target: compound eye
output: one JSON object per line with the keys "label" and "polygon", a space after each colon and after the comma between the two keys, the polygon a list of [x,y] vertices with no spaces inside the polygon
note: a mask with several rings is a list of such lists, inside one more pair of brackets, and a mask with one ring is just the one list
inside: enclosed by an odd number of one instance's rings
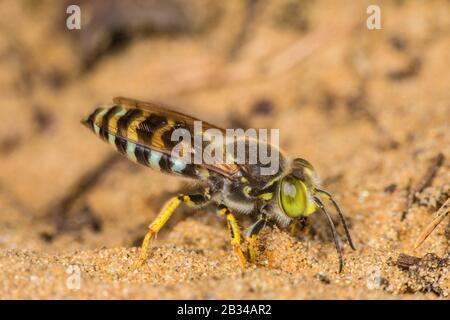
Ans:
{"label": "compound eye", "polygon": [[294,218],[301,216],[305,211],[307,204],[306,187],[301,180],[289,176],[282,179],[280,186],[279,193],[279,204],[282,209],[287,216]]}

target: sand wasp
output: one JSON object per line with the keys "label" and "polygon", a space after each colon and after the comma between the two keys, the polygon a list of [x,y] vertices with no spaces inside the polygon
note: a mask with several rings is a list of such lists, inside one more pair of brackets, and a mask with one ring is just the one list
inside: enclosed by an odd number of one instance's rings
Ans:
{"label": "sand wasp", "polygon": [[[195,130],[194,125],[198,120],[192,117],[172,110],[159,104],[124,98],[115,98],[112,105],[98,108],[81,122],[102,139],[115,147],[117,151],[133,161],[160,171],[198,180],[202,192],[194,194],[181,194],[170,199],[164,206],[156,218],[149,226],[141,247],[137,267],[145,262],[150,241],[159,231],[173,214],[176,208],[182,204],[195,208],[200,208],[212,203],[216,205],[221,216],[225,217],[231,237],[231,243],[241,266],[245,268],[248,258],[253,264],[256,260],[255,245],[257,235],[267,222],[275,222],[280,228],[285,228],[298,219],[303,219],[316,211],[324,212],[330,227],[339,259],[339,273],[342,269],[342,253],[333,221],[325,208],[325,202],[330,201],[335,208],[341,220],[350,246],[355,250],[346,222],[341,210],[331,194],[321,188],[320,181],[312,165],[304,159],[298,158],[292,159],[282,154],[278,148],[267,142],[258,142],[279,155],[278,165],[272,174],[262,174],[263,169],[268,166],[257,162],[253,164],[248,163],[240,164],[232,161],[203,164],[187,163],[179,157],[173,157],[172,149],[179,143],[171,138],[176,129],[182,129],[191,134],[193,141],[209,129],[225,130],[204,122],[201,133]],[[242,233],[247,245],[247,259],[241,248],[241,232],[234,213],[246,214],[255,217],[255,222]],[[196,150],[190,145],[182,151],[194,154]]]}

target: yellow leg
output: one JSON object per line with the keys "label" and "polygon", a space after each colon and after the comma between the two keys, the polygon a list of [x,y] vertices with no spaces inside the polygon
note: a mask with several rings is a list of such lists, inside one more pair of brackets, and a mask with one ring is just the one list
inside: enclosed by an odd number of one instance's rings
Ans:
{"label": "yellow leg", "polygon": [[297,229],[298,222],[299,221],[296,220],[292,221],[288,228],[288,233],[292,235],[295,235],[296,227]]}
{"label": "yellow leg", "polygon": [[184,203],[190,207],[199,207],[206,204],[210,201],[210,196],[206,191],[205,194],[183,195],[171,198],[163,207],[158,215],[154,221],[149,225],[149,229],[146,234],[142,243],[138,260],[136,263],[135,268],[140,268],[145,261],[147,257],[147,253],[150,241],[153,236],[157,237],[156,236],[159,231],[165,224],[169,219],[180,204]]}
{"label": "yellow leg", "polygon": [[258,220],[246,229],[243,234],[245,238],[247,245],[247,252],[249,259],[252,263],[256,263],[256,252],[255,248],[257,239],[257,235],[265,225],[265,220],[260,218],[259,220]]}
{"label": "yellow leg", "polygon": [[251,263],[256,263],[256,252],[255,248],[257,236],[254,234],[246,238],[248,252],[249,258]]}
{"label": "yellow leg", "polygon": [[172,198],[165,204],[160,212],[154,221],[149,225],[149,229],[144,238],[143,243],[142,243],[138,260],[136,264],[136,268],[140,268],[145,261],[147,257],[147,252],[150,241],[152,237],[157,235],[158,232],[165,224],[172,215],[176,208],[180,205],[183,200],[187,202],[184,198],[189,196],[181,196]]}
{"label": "yellow leg", "polygon": [[238,258],[241,267],[244,268],[246,267],[246,260],[240,246],[241,240],[240,230],[236,220],[230,209],[227,207],[222,206],[219,208],[221,215],[225,216],[227,221],[227,225],[231,236],[231,243]]}

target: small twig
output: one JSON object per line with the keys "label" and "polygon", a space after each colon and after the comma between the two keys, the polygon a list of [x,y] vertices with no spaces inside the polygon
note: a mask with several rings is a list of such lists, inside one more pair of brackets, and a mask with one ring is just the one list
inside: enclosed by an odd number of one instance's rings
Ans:
{"label": "small twig", "polygon": [[446,201],[437,212],[437,215],[435,219],[433,219],[421,233],[415,243],[414,246],[415,249],[419,247],[426,239],[432,232],[445,218],[445,217],[449,215],[450,211],[450,199],[449,197]]}
{"label": "small twig", "polygon": [[412,256],[401,253],[398,258],[397,261],[397,265],[402,268],[408,268],[419,263],[421,260],[422,259],[414,256]]}
{"label": "small twig", "polygon": [[282,74],[297,65],[306,58],[310,56],[325,44],[329,44],[329,39],[334,36],[328,30],[322,29],[324,30],[319,30],[297,41],[285,49],[269,61],[269,62],[266,66],[267,74],[271,76]]}
{"label": "small twig", "polygon": [[[177,69],[177,83],[173,86],[175,90],[171,95],[185,95],[208,88],[215,87],[225,87],[231,85],[235,85],[239,82],[249,81],[258,77],[269,79],[279,75],[284,74],[294,67],[298,65],[326,45],[329,46],[331,41],[335,41],[343,36],[352,30],[352,24],[336,31],[336,27],[330,27],[312,32],[284,48],[274,53],[270,45],[261,49],[263,53],[258,55],[258,57],[246,57],[218,67],[213,63],[208,64],[203,61],[197,66],[186,66],[180,65]],[[173,84],[173,78],[169,79]]]}
{"label": "small twig", "polygon": [[3,193],[7,200],[8,201],[10,202],[11,206],[12,206],[23,214],[30,217],[32,216],[32,211],[29,206],[12,192],[8,189],[0,182],[0,193]]}
{"label": "small twig", "polygon": [[76,202],[79,199],[96,185],[100,179],[102,177],[121,159],[117,154],[108,154],[99,164],[92,169],[82,175],[80,178],[65,195],[64,195],[48,210],[48,214],[53,217],[58,231],[62,230],[67,218],[67,214]]}
{"label": "small twig", "polygon": [[402,214],[401,220],[403,221],[405,218],[416,198],[416,194],[422,191],[431,184],[438,170],[442,164],[444,160],[444,155],[440,152],[432,161],[425,174],[416,186],[412,188],[408,196],[406,204],[405,209]]}
{"label": "small twig", "polygon": [[230,59],[234,59],[242,47],[246,43],[252,24],[253,24],[257,14],[257,5],[259,4],[259,0],[247,0],[245,5],[245,9],[243,21],[241,25],[241,28],[236,37],[229,51],[228,55]]}

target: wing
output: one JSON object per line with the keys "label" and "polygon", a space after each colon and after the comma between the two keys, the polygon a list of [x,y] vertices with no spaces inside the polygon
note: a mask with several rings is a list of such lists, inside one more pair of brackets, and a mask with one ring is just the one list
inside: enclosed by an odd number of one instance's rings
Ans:
{"label": "wing", "polygon": [[[112,100],[114,104],[105,108],[99,108],[86,119],[84,123],[92,127],[95,132],[106,140],[108,140],[108,135],[121,138],[136,145],[150,148],[167,156],[172,156],[172,152],[175,146],[181,151],[182,155],[189,155],[193,162],[196,152],[195,143],[195,139],[201,137],[202,145],[202,150],[204,150],[206,139],[208,134],[206,130],[211,129],[215,129],[224,134],[225,130],[212,125],[201,120],[201,127],[195,122],[200,120],[179,112],[174,111],[160,104],[149,102],[144,102],[127,98],[119,97]],[[226,177],[231,178],[244,168],[237,164],[220,162],[216,162],[205,164],[203,162],[199,165]],[[185,129],[184,133],[189,133],[190,140],[185,139],[173,140],[172,135],[176,129]]]}

